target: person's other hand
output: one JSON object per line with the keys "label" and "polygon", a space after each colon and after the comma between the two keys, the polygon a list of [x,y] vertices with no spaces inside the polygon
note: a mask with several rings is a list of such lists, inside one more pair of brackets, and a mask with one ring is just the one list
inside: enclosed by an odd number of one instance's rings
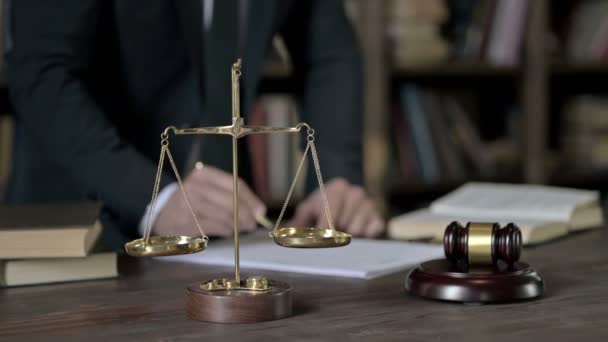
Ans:
{"label": "person's other hand", "polygon": [[[327,196],[334,224],[336,229],[350,233],[356,236],[372,237],[376,237],[382,234],[385,229],[385,222],[371,200],[367,195],[362,187],[351,184],[343,178],[335,178],[325,184]],[[311,194],[301,203],[297,206],[295,214],[289,226],[296,227],[308,227],[327,228],[328,226],[322,199],[318,188],[316,191]]]}
{"label": "person's other hand", "polygon": [[[208,165],[199,169],[195,168],[184,180],[183,185],[203,230],[208,236],[230,236],[233,232],[233,175]],[[179,188],[159,213],[153,228],[154,233],[160,235],[186,235],[191,236],[200,234]],[[266,215],[266,206],[251,190],[243,180],[239,179],[239,196],[238,200],[239,210],[239,231],[253,231],[256,227],[255,215]]]}

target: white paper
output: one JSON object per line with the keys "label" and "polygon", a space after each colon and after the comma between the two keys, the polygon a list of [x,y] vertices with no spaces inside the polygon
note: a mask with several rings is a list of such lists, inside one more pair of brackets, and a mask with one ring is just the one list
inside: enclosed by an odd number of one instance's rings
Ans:
{"label": "white paper", "polygon": [[[240,247],[240,268],[245,269],[257,269],[342,277],[370,279],[406,269],[426,260],[443,257],[443,250],[442,246],[419,243],[353,238],[352,243],[344,247],[313,249],[289,248],[278,246],[265,232],[242,237]],[[221,266],[234,266],[234,253],[232,239],[216,241],[211,241],[207,249],[202,253],[166,257],[161,260]]]}
{"label": "white paper", "polygon": [[519,220],[532,220],[562,222],[569,222],[572,214],[576,207],[598,201],[599,195],[597,191],[590,191],[534,185],[501,184],[493,183],[468,183],[451,193],[433,202],[429,209],[434,213],[476,218],[482,217],[515,218]]}

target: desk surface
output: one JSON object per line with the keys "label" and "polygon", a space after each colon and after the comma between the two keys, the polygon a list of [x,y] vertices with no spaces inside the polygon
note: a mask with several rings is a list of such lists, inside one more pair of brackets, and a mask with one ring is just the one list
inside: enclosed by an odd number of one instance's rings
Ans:
{"label": "desk surface", "polygon": [[448,341],[545,341],[608,341],[608,239],[603,229],[579,234],[549,244],[525,249],[522,259],[533,265],[544,276],[547,291],[543,299],[524,303],[497,305],[463,305],[424,300],[405,294],[403,288],[404,272],[370,281],[324,277],[315,279],[305,275],[270,273],[272,278],[288,281],[295,286],[295,316],[286,319],[256,324],[228,325],[206,323],[187,320],[184,313],[183,298],[186,284],[230,273],[230,270],[157,261],[126,258],[120,264],[124,276],[118,279],[5,289],[0,289],[0,340],[120,340],[220,340],[256,341],[276,339],[323,340],[363,339],[367,340]]}

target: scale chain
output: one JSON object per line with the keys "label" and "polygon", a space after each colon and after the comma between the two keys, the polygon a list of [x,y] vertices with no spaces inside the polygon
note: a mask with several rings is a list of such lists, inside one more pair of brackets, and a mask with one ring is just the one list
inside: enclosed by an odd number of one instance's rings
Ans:
{"label": "scale chain", "polygon": [[176,178],[181,191],[187,206],[201,235],[204,240],[208,240],[207,236],[204,232],[192,207],[191,202],[184,188],[183,183],[176,166],[169,148],[167,145],[166,149],[166,153],[168,157]]}
{"label": "scale chain", "polygon": [[313,159],[313,163],[319,185],[319,189],[323,202],[324,208],[330,230],[334,230],[334,227],[330,209],[320,169],[318,158],[314,141],[314,130],[309,127],[307,139],[308,142],[304,151],[293,180],[282,208],[273,230],[277,230],[279,227],[284,214],[295,187],[308,153],[309,150]]}
{"label": "scale chain", "polygon": [[169,143],[165,132],[161,136],[161,149],[157,171],[150,204],[146,213],[146,223],[144,233],[145,242],[147,245],[152,228],[152,214],[155,208],[160,188],[160,184],[164,162],[165,155],[169,156],[168,157],[184,199],[188,207],[196,225],[204,240],[208,240],[208,238],[202,229],[185,190],[181,179],[169,148]]}
{"label": "scale chain", "polygon": [[145,241],[147,244],[151,231],[151,221],[152,214],[156,205],[156,203],[159,191],[160,184],[160,180],[162,172],[167,145],[165,143],[161,143],[161,149],[157,171],[151,199],[150,204],[147,211],[146,222],[144,233]]}
{"label": "scale chain", "polygon": [[317,154],[316,147],[314,143],[314,139],[309,139],[309,143],[311,152],[313,158],[313,162],[319,185],[319,189],[321,194],[328,223],[330,230],[334,230],[333,220],[332,218],[330,209],[326,194],[326,192],[323,180],[321,173]]}
{"label": "scale chain", "polygon": [[296,171],[296,173],[289,190],[285,201],[282,208],[279,216],[275,224],[274,230],[277,230],[280,225],[282,219],[290,199],[292,195],[295,188],[295,186],[305,160],[306,160],[307,154],[310,148],[310,143],[308,143],[300,161],[300,162]]}

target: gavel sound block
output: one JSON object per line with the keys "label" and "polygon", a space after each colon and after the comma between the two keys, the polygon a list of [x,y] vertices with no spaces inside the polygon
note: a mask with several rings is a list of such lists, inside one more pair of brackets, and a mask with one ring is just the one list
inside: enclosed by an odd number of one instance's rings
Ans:
{"label": "gavel sound block", "polygon": [[406,290],[412,294],[432,299],[449,301],[486,303],[491,302],[511,302],[531,299],[541,296],[544,290],[544,283],[539,274],[527,264],[519,261],[521,253],[521,232],[515,224],[511,223],[502,228],[496,223],[469,223],[464,227],[457,222],[452,222],[445,230],[443,244],[446,258],[433,260],[423,263],[408,274],[405,285]]}

